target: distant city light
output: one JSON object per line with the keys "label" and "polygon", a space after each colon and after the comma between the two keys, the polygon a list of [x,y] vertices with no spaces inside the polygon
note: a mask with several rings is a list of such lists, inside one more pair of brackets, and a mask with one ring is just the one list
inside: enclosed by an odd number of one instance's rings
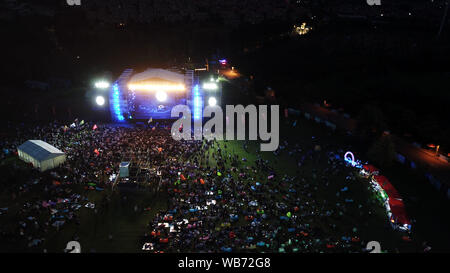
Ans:
{"label": "distant city light", "polygon": [[159,102],[163,102],[167,100],[167,93],[163,91],[158,91],[156,94],[156,98]]}
{"label": "distant city light", "polygon": [[97,96],[95,100],[97,105],[102,106],[105,104],[105,98],[102,96]]}
{"label": "distant city light", "polygon": [[207,82],[203,84],[203,89],[208,90],[217,90],[218,88],[218,86],[216,82]]}
{"label": "distant city light", "polygon": [[307,27],[305,22],[303,23],[299,26],[294,25],[294,29],[295,33],[297,33],[299,35],[303,35],[307,34],[311,29],[312,31],[312,27]]}
{"label": "distant city light", "polygon": [[217,102],[216,98],[212,97],[211,96],[208,100],[209,107],[210,106],[214,106],[218,103]]}
{"label": "distant city light", "polygon": [[100,89],[104,89],[109,87],[110,86],[109,82],[102,80],[101,81],[97,81],[95,84],[95,87]]}

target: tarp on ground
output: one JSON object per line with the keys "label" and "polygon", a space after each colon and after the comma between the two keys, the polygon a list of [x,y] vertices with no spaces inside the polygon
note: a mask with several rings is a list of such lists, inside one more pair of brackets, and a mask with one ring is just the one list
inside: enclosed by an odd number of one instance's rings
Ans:
{"label": "tarp on ground", "polygon": [[396,154],[397,158],[397,159],[400,163],[405,164],[406,158],[402,155],[398,153]]}

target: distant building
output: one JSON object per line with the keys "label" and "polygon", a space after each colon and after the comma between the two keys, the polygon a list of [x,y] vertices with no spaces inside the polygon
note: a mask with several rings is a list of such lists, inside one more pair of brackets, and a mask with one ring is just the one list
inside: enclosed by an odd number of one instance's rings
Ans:
{"label": "distant building", "polygon": [[41,140],[28,140],[23,144],[18,147],[19,158],[26,162],[32,163],[33,166],[41,171],[41,172],[50,169],[54,168],[60,165],[65,162],[66,158],[66,154],[55,147]]}

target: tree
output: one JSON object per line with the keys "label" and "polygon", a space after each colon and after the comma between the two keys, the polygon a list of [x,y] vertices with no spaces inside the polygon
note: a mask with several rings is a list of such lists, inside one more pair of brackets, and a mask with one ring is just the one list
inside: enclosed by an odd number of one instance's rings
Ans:
{"label": "tree", "polygon": [[368,152],[369,159],[381,167],[388,167],[392,165],[396,154],[395,147],[394,143],[389,135],[383,135],[374,142],[370,148]]}
{"label": "tree", "polygon": [[358,127],[362,134],[369,136],[374,133],[378,135],[386,129],[386,124],[384,120],[384,116],[382,111],[377,106],[373,105],[365,105],[361,111],[358,117]]}

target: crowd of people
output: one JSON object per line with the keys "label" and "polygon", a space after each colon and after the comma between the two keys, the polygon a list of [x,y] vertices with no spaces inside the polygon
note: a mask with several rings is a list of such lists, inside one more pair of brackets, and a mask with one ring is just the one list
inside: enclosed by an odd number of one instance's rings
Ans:
{"label": "crowd of people", "polygon": [[[355,174],[338,155],[344,152],[327,145],[303,146],[298,143],[283,142],[274,154],[275,158],[287,156],[295,163],[296,173],[291,175],[277,168],[257,150],[253,151],[250,143],[237,144],[230,141],[175,141],[170,135],[170,127],[165,124],[153,124],[149,127],[101,125],[77,121],[70,126],[58,123],[33,127],[23,125],[14,127],[17,132],[1,139],[2,161],[17,153],[17,147],[28,139],[40,139],[64,151],[67,156],[66,163],[52,170],[42,173],[34,170],[28,179],[19,184],[10,185],[6,192],[19,209],[15,215],[17,222],[0,227],[1,240],[11,242],[19,240],[32,249],[37,248],[52,234],[61,230],[68,224],[80,225],[79,210],[88,209],[100,214],[109,201],[107,194],[97,205],[89,200],[86,193],[90,191],[120,190],[120,187],[113,188],[114,183],[121,183],[122,179],[116,179],[121,161],[131,161],[145,177],[138,181],[154,191],[168,193],[167,210],[158,211],[148,225],[137,250],[160,252],[326,252],[334,251],[351,252],[365,251],[366,242],[359,231],[367,228],[376,204],[376,199],[358,203],[351,189],[357,180]],[[3,207],[1,217],[13,213],[13,208]],[[332,192],[332,199],[324,198],[325,192]],[[132,182],[136,175],[131,173],[128,182]],[[257,155],[255,160],[250,160],[247,156]],[[29,197],[29,192],[40,193]],[[77,186],[85,191],[76,191]],[[391,229],[386,219],[386,228]]]}
{"label": "crowd of people", "polygon": [[[1,240],[9,243],[22,242],[30,248],[40,246],[53,231],[58,231],[65,225],[72,223],[80,225],[79,210],[84,208],[91,209],[96,213],[108,205],[108,198],[105,194],[100,204],[94,204],[87,198],[87,194],[90,190],[101,191],[111,189],[119,172],[119,164],[125,159],[137,162],[144,159],[148,165],[161,165],[161,169],[166,169],[165,160],[170,161],[181,153],[187,153],[191,151],[188,145],[178,142],[167,136],[165,126],[155,126],[152,131],[145,128],[132,128],[86,123],[77,120],[70,126],[55,122],[42,126],[33,126],[9,124],[7,130],[11,134],[3,136],[0,143],[2,152],[0,158],[2,162],[11,158],[17,159],[17,148],[28,139],[40,139],[62,150],[66,155],[67,159],[65,163],[50,171],[42,173],[20,162],[13,161],[7,168],[11,166],[9,178],[5,173],[2,185],[5,199],[11,202],[1,202],[1,217],[12,216],[17,221],[12,224],[8,223],[0,228]],[[22,177],[21,173],[24,168],[29,171],[26,176]],[[172,156],[162,157],[163,154]],[[148,177],[151,183],[152,178]]]}
{"label": "crowd of people", "polygon": [[[352,194],[348,193],[357,179],[354,173],[337,154],[343,154],[342,150],[323,150],[322,146],[317,145],[308,149],[303,149],[297,144],[290,144],[286,141],[275,154],[277,158],[287,153],[296,163],[298,170],[295,175],[289,175],[273,168],[271,163],[256,151],[257,157],[254,164],[230,150],[230,142],[208,141],[204,140],[200,146],[197,142],[195,151],[189,159],[171,167],[172,171],[165,181],[170,198],[168,210],[159,212],[153,221],[148,224],[148,230],[142,240],[143,250],[157,252],[333,252],[365,252],[367,242],[360,237],[360,229],[367,229],[376,203],[375,199],[359,203],[353,200]],[[310,163],[318,166],[323,163],[327,167],[313,169],[311,173],[301,171],[303,165]],[[332,190],[339,187],[335,198],[325,199],[322,194]],[[389,223],[385,221],[384,229],[390,230]],[[243,149],[248,151],[248,144],[244,144]]]}

